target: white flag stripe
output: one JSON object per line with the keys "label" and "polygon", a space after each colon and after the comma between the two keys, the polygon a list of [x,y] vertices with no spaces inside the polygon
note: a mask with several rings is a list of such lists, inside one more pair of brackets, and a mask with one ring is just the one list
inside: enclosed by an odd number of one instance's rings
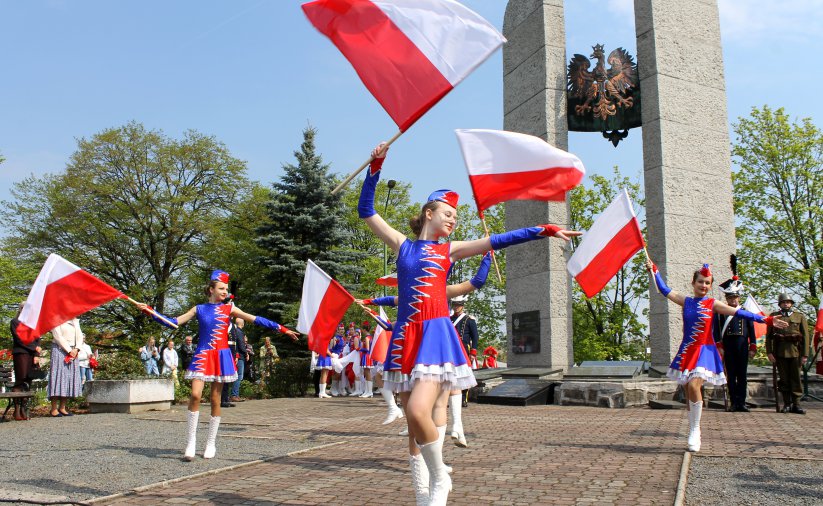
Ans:
{"label": "white flag stripe", "polygon": [[80,270],[80,268],[56,254],[50,254],[36,279],[21,313],[19,319],[22,323],[31,328],[35,328],[39,320],[42,307],[42,302],[48,285],[68,275]]}
{"label": "white flag stripe", "polygon": [[[379,336],[385,332],[385,330],[381,325],[377,325],[374,335],[374,342],[376,342]],[[379,315],[382,320],[388,322],[388,319],[383,307],[380,305],[379,311]]]}
{"label": "white flag stripe", "polygon": [[761,306],[760,306],[752,295],[748,295],[746,300],[742,308],[754,314],[760,314],[765,315],[765,312]]}
{"label": "white flag stripe", "polygon": [[537,137],[520,133],[483,129],[455,129],[469,175],[499,174],[540,170],[556,167],[575,167],[585,174],[585,168],[582,162],[577,156],[557,148]]}
{"label": "white flag stripe", "polygon": [[303,286],[301,303],[299,311],[297,330],[302,333],[308,335],[315,318],[319,311],[319,307],[328,288],[331,283],[331,278],[310,260],[308,260]]}
{"label": "white flag stripe", "polygon": [[384,13],[415,45],[453,86],[457,84],[477,67],[506,40],[489,22],[461,4],[452,0],[372,0]]}
{"label": "white flag stripe", "polygon": [[635,216],[631,202],[624,188],[617,197],[603,212],[595,221],[590,229],[583,234],[581,242],[568,262],[567,268],[573,277],[578,275],[606,246]]}

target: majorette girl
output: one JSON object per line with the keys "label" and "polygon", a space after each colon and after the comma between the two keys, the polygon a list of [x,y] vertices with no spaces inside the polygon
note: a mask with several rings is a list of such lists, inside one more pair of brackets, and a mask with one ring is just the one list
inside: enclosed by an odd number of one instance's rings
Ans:
{"label": "majorette girl", "polygon": [[[225,271],[216,270],[211,275],[210,282],[204,291],[208,299],[208,303],[198,305],[176,318],[162,316],[167,320],[177,325],[183,325],[196,316],[198,323],[198,346],[184,378],[193,380],[188,408],[188,441],[183,457],[190,461],[195,456],[196,442],[196,434],[201,396],[205,382],[211,382],[211,413],[207,443],[203,454],[203,458],[213,458],[216,454],[216,438],[219,426],[221,412],[220,407],[222,383],[230,383],[238,378],[233,358],[228,345],[228,330],[230,318],[239,317],[246,321],[284,333],[297,340],[299,334],[263,317],[250,315],[242,311],[231,303],[224,303],[228,295],[229,276]],[[152,314],[154,320],[164,325],[171,326],[165,321]],[[148,306],[142,303],[137,306],[148,314]]]}
{"label": "majorette girl", "polygon": [[[446,276],[453,261],[528,241],[553,236],[566,240],[579,232],[568,232],[554,225],[544,225],[527,228],[472,241],[438,242],[451,234],[456,224],[458,195],[454,191],[438,190],[431,194],[421,213],[409,222],[418,240],[411,241],[387,224],[374,210],[374,195],[385,153],[385,143],[372,151],[373,159],[364,181],[358,206],[359,215],[374,233],[397,254],[397,265],[399,298],[397,319],[384,366],[384,383],[389,389],[403,393],[408,417],[410,462],[416,494],[421,488],[422,468],[426,468],[433,479],[427,502],[436,505],[446,503],[452,484],[442,462],[442,441],[431,415],[438,398],[443,396],[443,406],[450,391],[470,388],[476,383],[456,331],[450,321],[446,290]],[[419,462],[418,452],[426,464]]]}
{"label": "majorette girl", "polygon": [[712,334],[714,313],[738,317],[782,328],[787,323],[772,318],[754,314],[741,308],[734,308],[724,303],[708,297],[713,281],[713,276],[707,264],[692,274],[693,298],[673,291],[667,286],[656,266],[649,257],[647,267],[654,277],[660,293],[671,301],[683,307],[683,327],[684,335],[679,349],[666,375],[685,387],[688,404],[688,414],[690,429],[687,441],[689,451],[699,452],[701,444],[701,434],[700,423],[703,402],[701,388],[705,381],[715,385],[722,385],[726,383],[722,361]]}

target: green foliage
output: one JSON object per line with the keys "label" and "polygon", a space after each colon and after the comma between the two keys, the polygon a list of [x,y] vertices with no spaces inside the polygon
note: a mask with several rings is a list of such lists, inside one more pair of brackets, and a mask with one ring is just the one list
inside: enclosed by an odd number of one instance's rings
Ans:
{"label": "green foliage", "polygon": [[[17,262],[12,255],[0,249],[0,321],[7,322],[17,314],[20,303],[26,299],[32,282],[36,277],[40,266],[34,264],[30,262]],[[1,332],[0,348],[10,347],[11,343],[10,337],[7,332]]]}
{"label": "green foliage", "polygon": [[813,316],[823,293],[823,134],[808,117],[792,122],[782,107],[776,110],[754,107],[749,118],[740,118],[734,126],[736,138],[731,152],[739,168],[733,175],[735,212],[738,218],[737,235],[740,276],[760,302],[776,301],[777,295],[783,288],[794,294],[800,308],[808,315]]}
{"label": "green foliage", "polygon": [[[255,263],[260,279],[259,291],[251,302],[251,308],[286,325],[294,325],[301,296],[303,275],[308,259],[312,260],[329,275],[337,279],[362,275],[363,270],[360,263],[366,254],[353,249],[341,221],[343,213],[341,195],[330,193],[336,182],[329,172],[329,167],[315,151],[315,129],[307,128],[303,133],[304,140],[299,151],[294,152],[298,165],[285,164],[281,181],[274,184],[271,199],[266,205],[267,222],[257,228],[257,245],[262,252]],[[304,344],[296,345],[283,341],[276,344],[281,356],[308,355]]]}
{"label": "green foliage", "polygon": [[[13,201],[3,203],[7,229],[11,231],[6,250],[14,253],[14,260],[42,262],[46,255],[56,252],[136,299],[145,301],[162,312],[177,314],[192,276],[201,286],[210,266],[203,259],[204,243],[222,228],[239,195],[248,187],[245,164],[232,156],[224,145],[213,138],[194,131],[187,131],[181,140],[170,139],[161,132],[147,130],[139,123],[133,122],[121,127],[105,130],[87,139],[79,139],[77,150],[71,157],[64,172],[53,176],[31,177],[16,184],[12,191]],[[129,336],[144,336],[159,329],[156,325],[125,303],[106,304],[89,315],[93,323],[103,328],[124,329]]]}
{"label": "green foliage", "polygon": [[[574,361],[578,363],[584,360],[620,360],[645,358],[645,341],[647,334],[648,296],[648,278],[644,265],[644,255],[637,255],[619,271],[615,278],[594,297],[589,300],[575,282],[573,290]],[[570,227],[574,230],[588,230],[596,218],[614,199],[620,190],[625,188],[634,203],[643,207],[644,201],[640,183],[623,176],[615,166],[611,179],[598,175],[591,176],[592,184],[590,188],[579,186],[572,190],[570,199],[571,213]],[[579,243],[579,239],[574,237],[573,242],[575,246]]]}
{"label": "green foliage", "polygon": [[118,351],[110,353],[101,353],[98,359],[99,366],[94,372],[94,376],[95,380],[142,379],[153,377],[146,374],[145,368],[137,353],[130,351]]}
{"label": "green foliage", "polygon": [[240,397],[251,399],[261,399],[268,398],[269,396],[267,387],[261,383],[260,384],[247,381],[248,380],[242,380],[240,386]]}
{"label": "green foliage", "polygon": [[301,397],[306,396],[313,383],[311,374],[309,373],[310,363],[310,359],[306,358],[288,358],[277,361],[272,368],[272,373],[265,379],[265,385],[270,396],[275,398],[284,397]]}

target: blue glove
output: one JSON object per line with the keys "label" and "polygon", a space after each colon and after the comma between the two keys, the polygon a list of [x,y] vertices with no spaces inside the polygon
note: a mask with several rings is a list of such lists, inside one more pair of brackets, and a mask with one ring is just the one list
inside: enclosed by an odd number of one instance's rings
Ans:
{"label": "blue glove", "polygon": [[471,278],[470,283],[478,290],[482,288],[486,283],[490,268],[491,260],[491,253],[486,253],[482,259],[479,267],[475,275]]}
{"label": "blue glove", "polygon": [[[178,325],[178,320],[174,317],[169,317],[161,314],[161,313],[154,311],[154,309],[149,306],[146,307],[152,311],[144,310],[143,312],[151,317],[155,321],[165,326],[171,328],[176,328],[168,323],[170,322],[174,324],[174,325]],[[166,320],[164,320],[156,315],[161,315]]]}
{"label": "blue glove", "polygon": [[490,238],[492,249],[497,250],[510,246],[519,244],[533,240],[554,236],[561,228],[555,225],[547,224],[532,227],[519,229],[512,231],[499,234],[493,234]]}
{"label": "blue glove", "polygon": [[762,315],[752,313],[742,308],[740,308],[736,311],[735,315],[741,318],[759,323],[767,323],[766,318]]}
{"label": "blue glove", "polygon": [[396,296],[386,296],[373,299],[366,299],[363,304],[370,305],[383,306],[396,307]]}
{"label": "blue glove", "polygon": [[361,219],[368,218],[377,214],[374,208],[374,202],[376,187],[379,180],[381,167],[385,158],[374,158],[371,162],[362,186],[358,206],[358,214]]}
{"label": "blue glove", "polygon": [[659,291],[663,296],[667,296],[672,290],[668,287],[663,279],[661,274],[658,269],[656,265],[652,264],[652,269],[654,274],[654,278]]}
{"label": "blue glove", "polygon": [[253,324],[264,327],[281,332],[281,333],[285,333],[285,327],[273,321],[267,319],[261,316],[256,316]]}

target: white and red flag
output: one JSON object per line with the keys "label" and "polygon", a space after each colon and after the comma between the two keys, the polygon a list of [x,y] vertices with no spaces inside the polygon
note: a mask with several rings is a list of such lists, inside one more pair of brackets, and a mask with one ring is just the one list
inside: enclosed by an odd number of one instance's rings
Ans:
{"label": "white and red flag", "polygon": [[383,286],[392,287],[397,287],[398,285],[397,273],[393,273],[388,275],[380,277],[376,280],[376,284]]}
{"label": "white and red flag", "polygon": [[301,304],[299,310],[297,330],[308,336],[309,349],[324,357],[327,355],[328,344],[335,333],[338,323],[342,321],[345,314],[355,299],[350,293],[309,259],[306,269],[303,284]]}
{"label": "white and red flag", "polygon": [[[383,363],[387,355],[388,345],[391,338],[392,332],[384,329],[381,325],[377,325],[374,334],[370,352],[372,360]],[[385,322],[390,323],[383,307],[381,305],[379,312],[380,318]]]}
{"label": "white and red flag", "polygon": [[349,61],[367,88],[384,108],[402,131],[406,130],[505,42],[505,38],[485,19],[454,0],[318,0],[303,4],[302,9],[314,27],[330,39]]}
{"label": "white and red flag", "polygon": [[[754,314],[758,314],[762,316],[766,316],[765,312],[752,295],[748,295],[745,302],[742,306],[744,310],[748,311]],[[761,344],[765,338],[767,331],[767,325],[763,323],[754,322],[754,329],[757,343]]]}
{"label": "white and red flag", "polygon": [[520,133],[485,129],[457,129],[456,133],[468,173],[479,212],[501,202],[515,200],[564,201],[567,192],[579,184],[585,175],[585,167],[577,156],[557,148],[537,137]]}
{"label": "white and red flag", "polygon": [[22,342],[29,343],[63,323],[112,300],[119,298],[127,298],[126,295],[58,255],[53,253],[49,256],[37,277],[21,312],[16,330]]}
{"label": "white and red flag", "polygon": [[822,335],[823,335],[823,301],[822,299],[817,313],[817,319],[814,331]]}
{"label": "white and red flag", "polygon": [[588,298],[593,297],[611,280],[630,258],[645,246],[640,225],[635,215],[632,204],[627,193],[624,189],[595,221],[590,229],[584,234],[581,242],[567,264],[567,269],[577,281]]}

